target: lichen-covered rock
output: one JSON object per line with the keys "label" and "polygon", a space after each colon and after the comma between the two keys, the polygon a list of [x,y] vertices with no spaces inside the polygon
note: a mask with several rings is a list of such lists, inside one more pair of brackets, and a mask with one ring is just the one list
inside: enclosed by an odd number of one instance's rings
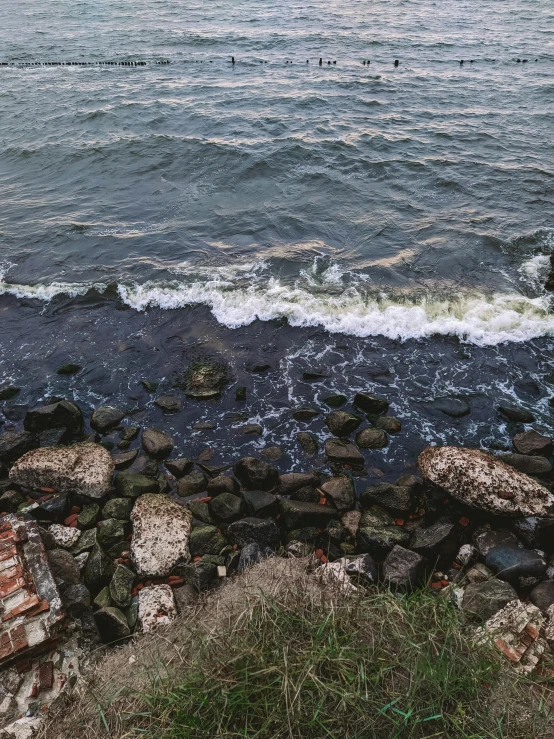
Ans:
{"label": "lichen-covered rock", "polygon": [[130,635],[130,631],[126,617],[118,608],[110,607],[105,607],[96,612],[94,615],[95,620],[102,639],[106,644],[126,637]]}
{"label": "lichen-covered rock", "polygon": [[131,557],[139,576],[163,577],[168,575],[173,567],[179,562],[188,562],[190,558],[189,547],[189,539],[192,521],[192,513],[176,503],[164,494],[145,494],[138,499],[131,514],[133,533],[131,544]]}
{"label": "lichen-covered rock", "polygon": [[423,476],[444,490],[453,497],[466,504],[494,514],[524,516],[554,516],[554,495],[547,489],[524,474],[505,464],[498,459],[478,450],[452,447],[429,447],[420,454],[419,463]]}
{"label": "lichen-covered rock", "polygon": [[29,451],[14,464],[10,471],[10,479],[20,485],[31,488],[47,487],[62,493],[74,492],[92,498],[101,498],[109,492],[114,471],[114,465],[110,453],[103,447],[94,443],[85,442],[68,447],[46,447]]}
{"label": "lichen-covered rock", "polygon": [[144,588],[139,592],[138,601],[138,619],[142,632],[147,633],[153,631],[159,627],[168,625],[176,618],[177,612],[173,591],[169,585],[162,584]]}
{"label": "lichen-covered rock", "polygon": [[143,474],[134,473],[129,471],[125,471],[118,474],[115,480],[115,487],[117,492],[121,497],[128,498],[135,498],[148,493],[155,493],[159,492],[159,486],[156,480]]}
{"label": "lichen-covered rock", "polygon": [[116,606],[120,608],[126,608],[131,605],[132,597],[132,591],[135,575],[130,569],[120,563],[116,568],[109,586],[109,591],[111,602]]}

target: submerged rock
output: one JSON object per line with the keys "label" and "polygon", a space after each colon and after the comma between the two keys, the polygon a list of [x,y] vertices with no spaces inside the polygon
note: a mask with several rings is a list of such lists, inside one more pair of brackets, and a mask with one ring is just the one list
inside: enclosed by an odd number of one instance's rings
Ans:
{"label": "submerged rock", "polygon": [[532,423],[536,418],[528,411],[517,406],[504,404],[497,407],[499,412],[511,421],[523,423]]}
{"label": "submerged rock", "polygon": [[440,397],[434,399],[431,403],[432,408],[441,412],[444,414],[455,418],[462,417],[470,413],[470,407],[467,402],[461,399],[453,397]]}
{"label": "submerged rock", "polygon": [[389,407],[389,402],[385,399],[368,394],[362,393],[357,393],[354,398],[353,404],[365,412],[374,415],[382,415],[386,413]]}
{"label": "submerged rock", "polygon": [[300,432],[296,434],[297,440],[302,449],[307,457],[311,457],[316,455],[318,451],[319,446],[318,441],[316,436],[310,433],[306,432]]}
{"label": "submerged rock", "polygon": [[382,429],[372,428],[366,428],[356,434],[355,440],[358,447],[366,449],[377,449],[386,447],[388,443],[388,438],[386,433]]}
{"label": "submerged rock", "polygon": [[376,428],[383,430],[390,434],[395,434],[400,432],[402,428],[402,424],[398,418],[391,416],[380,416],[376,422]]}
{"label": "submerged rock", "polygon": [[529,477],[502,462],[498,459],[478,450],[452,447],[429,447],[420,454],[419,463],[423,476],[440,487],[453,497],[466,504],[496,514],[526,516],[551,516],[554,512],[554,495],[547,489]]}
{"label": "submerged rock", "polygon": [[126,412],[120,409],[108,406],[98,408],[93,412],[90,423],[92,428],[102,434],[119,425],[119,423],[126,417]]}

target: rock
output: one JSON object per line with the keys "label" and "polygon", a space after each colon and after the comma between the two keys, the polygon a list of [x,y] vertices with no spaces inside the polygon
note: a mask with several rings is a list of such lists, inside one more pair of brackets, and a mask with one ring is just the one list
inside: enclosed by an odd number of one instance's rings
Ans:
{"label": "rock", "polygon": [[96,607],[101,608],[107,607],[111,605],[111,598],[109,590],[109,586],[106,586],[98,593],[93,602]]}
{"label": "rock", "polygon": [[235,400],[238,402],[246,401],[247,389],[245,386],[238,386],[235,390]]}
{"label": "rock", "polygon": [[93,498],[101,498],[109,491],[114,470],[114,465],[110,455],[101,445],[86,442],[67,447],[46,447],[29,451],[14,464],[10,471],[10,479],[22,486],[37,489],[47,487],[62,493],[76,493]]}
{"label": "rock", "polygon": [[62,583],[66,587],[78,584],[80,580],[80,575],[78,567],[75,562],[73,556],[67,551],[60,549],[57,549],[47,552],[47,557],[51,572],[56,581]]}
{"label": "rock", "polygon": [[0,462],[9,466],[25,454],[39,447],[40,441],[37,435],[26,431],[8,431],[0,434]]}
{"label": "rock", "polygon": [[0,511],[7,513],[15,513],[18,509],[20,505],[26,501],[26,497],[20,491],[12,490],[8,490],[0,496]]}
{"label": "rock", "polygon": [[300,432],[296,434],[296,438],[299,444],[304,452],[306,456],[311,457],[317,454],[319,447],[317,437],[307,432]]}
{"label": "rock", "polygon": [[172,589],[169,585],[163,584],[146,587],[140,591],[138,597],[138,621],[143,632],[148,633],[153,631],[160,627],[168,625],[175,620],[177,614],[177,610]]}
{"label": "rock", "polygon": [[249,517],[235,522],[230,525],[227,531],[227,535],[232,543],[237,545],[241,548],[253,542],[257,543],[261,547],[268,547],[275,550],[279,547],[279,535],[277,526],[274,520]]}
{"label": "rock", "polygon": [[361,467],[364,463],[364,458],[352,442],[336,438],[329,438],[325,440],[325,452],[329,459],[344,464],[348,464]]}
{"label": "rock", "polygon": [[112,454],[112,457],[114,464],[116,470],[123,470],[129,467],[136,459],[140,450],[135,449],[129,451],[117,454]]}
{"label": "rock", "polygon": [[91,528],[82,532],[76,544],[71,551],[74,557],[93,549],[97,542],[97,538],[98,528]]}
{"label": "rock", "polygon": [[362,421],[359,417],[345,411],[333,411],[326,416],[325,422],[331,432],[334,436],[343,437],[347,436],[358,428]]}
{"label": "rock", "polygon": [[461,399],[453,397],[440,397],[434,399],[431,403],[432,408],[439,411],[444,414],[455,418],[462,417],[470,413],[470,407],[468,403]]}
{"label": "rock", "polygon": [[36,407],[27,412],[24,421],[24,427],[26,431],[33,433],[40,433],[47,430],[54,429],[66,429],[71,435],[76,436],[82,434],[84,421],[82,413],[80,409],[75,403],[64,400],[50,405]]}
{"label": "rock", "polygon": [[207,492],[210,497],[215,497],[223,493],[227,493],[236,494],[239,488],[237,481],[232,477],[228,475],[218,475],[218,476],[209,481],[207,485]]}
{"label": "rock", "polygon": [[49,532],[57,546],[66,549],[71,549],[77,542],[80,537],[81,533],[79,529],[56,524],[52,524],[49,528]]}
{"label": "rock", "polygon": [[523,423],[531,423],[535,421],[535,417],[528,411],[519,407],[511,405],[500,405],[498,408],[499,412],[511,421]]}
{"label": "rock", "polygon": [[361,582],[366,585],[375,585],[378,581],[378,571],[377,566],[370,554],[363,554],[348,560],[345,567],[347,574],[352,578]]}
{"label": "rock", "polygon": [[376,428],[381,429],[390,434],[395,434],[401,432],[402,426],[400,420],[395,417],[389,416],[382,416],[377,419],[376,424]]}
{"label": "rock", "polygon": [[533,549],[537,548],[552,551],[554,540],[554,518],[527,517],[522,519],[517,519],[512,525],[515,532],[528,547]]}
{"label": "rock", "polygon": [[553,448],[552,439],[540,434],[533,430],[516,434],[513,438],[513,443],[517,452],[526,455],[536,455],[549,456],[552,452]]}
{"label": "rock", "polygon": [[165,461],[165,467],[175,478],[179,479],[191,472],[194,466],[194,461],[189,458],[179,458],[177,459]]}
{"label": "rock", "polygon": [[141,383],[146,391],[150,393],[152,393],[156,392],[159,386],[159,383],[157,382],[146,380],[142,380]]}
{"label": "rock", "polygon": [[72,375],[78,373],[82,369],[81,365],[73,363],[67,363],[59,367],[57,371],[57,375]]}
{"label": "rock", "polygon": [[127,426],[120,431],[119,436],[122,441],[127,441],[131,442],[137,438],[140,432],[140,426]]}
{"label": "rock", "polygon": [[547,474],[552,471],[552,465],[545,457],[539,456],[530,456],[523,454],[517,454],[506,454],[498,455],[498,458],[503,462],[523,473],[529,475],[540,475]]}
{"label": "rock", "polygon": [[476,547],[470,544],[464,544],[459,549],[455,559],[456,564],[463,568],[471,565],[478,559],[479,553]]}
{"label": "rock", "polygon": [[242,548],[238,565],[238,570],[240,571],[252,566],[276,554],[273,550],[267,547],[263,548],[258,544],[254,542],[246,545]]}
{"label": "rock", "polygon": [[406,513],[411,509],[413,501],[410,487],[395,485],[388,483],[378,483],[375,485],[369,486],[360,493],[360,504],[362,508],[369,508],[376,504],[385,508],[401,513]]}
{"label": "rock", "polygon": [[268,445],[263,448],[260,453],[267,459],[271,461],[277,461],[283,456],[283,452],[280,446],[274,445]]}
{"label": "rock", "polygon": [[105,504],[102,513],[103,518],[108,519],[117,519],[120,521],[126,521],[130,520],[130,515],[135,502],[133,498],[113,498]]}
{"label": "rock", "polygon": [[159,429],[151,428],[146,428],[142,435],[142,445],[147,455],[155,459],[167,459],[173,450],[174,446],[173,439],[166,433]]}
{"label": "rock", "polygon": [[543,613],[546,614],[551,606],[554,604],[554,581],[548,580],[540,583],[534,587],[529,596],[530,601]]}
{"label": "rock", "polygon": [[191,532],[189,541],[190,553],[192,557],[202,557],[207,554],[218,555],[227,544],[225,537],[221,534],[215,526],[207,525],[205,526],[196,526]]}
{"label": "rock", "polygon": [[295,491],[290,497],[291,499],[309,503],[320,503],[321,497],[322,497],[320,493],[316,488],[305,486]]}
{"label": "rock", "polygon": [[108,406],[96,408],[93,413],[90,422],[91,427],[96,431],[102,434],[119,425],[120,422],[125,418],[126,414],[124,410]]}
{"label": "rock", "polygon": [[130,636],[130,631],[126,617],[118,608],[112,607],[106,607],[95,612],[94,616],[101,638],[104,643],[110,643],[124,638]]}
{"label": "rock", "polygon": [[416,529],[411,539],[410,548],[427,559],[433,564],[437,561],[443,566],[451,563],[459,547],[459,537],[455,526],[449,523],[442,523],[438,522],[428,527]]}
{"label": "rock", "polygon": [[[100,546],[97,543],[92,550],[87,560],[84,575],[85,583],[90,590],[94,593],[98,593],[101,589],[110,583],[115,568],[113,562],[107,556]],[[79,581],[77,576],[77,582]]]}
{"label": "rock", "polygon": [[222,362],[211,360],[202,360],[192,365],[187,369],[186,388],[187,397],[189,397],[200,400],[205,400],[219,397],[221,389],[231,381],[231,374],[229,368]]}
{"label": "rock", "polygon": [[478,450],[452,447],[429,447],[419,455],[419,464],[424,477],[440,487],[453,497],[466,504],[494,514],[524,516],[549,516],[554,512],[554,495],[531,478],[506,465],[498,459]]}
{"label": "rock", "polygon": [[275,495],[262,491],[245,491],[243,494],[243,500],[250,515],[256,517],[274,516],[277,512],[277,499]]}
{"label": "rock", "polygon": [[319,382],[326,378],[329,375],[323,370],[317,369],[313,368],[315,369],[308,370],[303,373],[303,380],[309,382]]}
{"label": "rock", "polygon": [[245,367],[248,372],[255,373],[262,373],[270,369],[271,367],[270,363],[266,359],[262,358],[258,358],[250,361],[246,363]]}
{"label": "rock", "polygon": [[119,496],[126,498],[137,498],[143,495],[148,494],[158,493],[159,486],[156,480],[144,475],[128,471],[124,471],[119,473],[115,479],[115,488]]}
{"label": "rock", "polygon": [[389,403],[386,399],[379,398],[375,396],[363,393],[357,393],[354,398],[353,404],[366,413],[373,415],[383,415],[388,411]]}
{"label": "rock", "polygon": [[124,522],[113,518],[101,521],[98,528],[98,543],[106,550],[107,550],[125,539],[125,526]]}
{"label": "rock", "polygon": [[139,576],[163,577],[168,575],[178,562],[188,562],[190,557],[188,543],[191,530],[192,518],[191,512],[170,499],[167,495],[161,494],[157,495],[147,494],[138,498],[131,514],[133,529],[131,545],[131,558]]}
{"label": "rock", "polygon": [[307,407],[299,408],[293,412],[293,418],[298,421],[304,422],[308,422],[312,420],[319,415],[319,411],[312,408]]}
{"label": "rock", "polygon": [[229,523],[240,518],[242,510],[242,500],[237,496],[230,493],[222,493],[210,501],[209,506],[211,515],[217,520],[222,522]]}
{"label": "rock", "polygon": [[475,534],[474,540],[480,556],[485,558],[490,550],[499,545],[507,545],[518,546],[519,542],[516,536],[508,529],[501,529],[499,530],[485,530]]}
{"label": "rock", "polygon": [[166,413],[174,413],[180,411],[182,408],[182,401],[180,397],[175,395],[162,395],[155,399],[154,404]]}
{"label": "rock", "polygon": [[336,509],[340,514],[355,507],[356,501],[355,489],[351,478],[344,476],[333,476],[321,486],[326,498],[330,499]]}
{"label": "rock", "polygon": [[320,528],[325,528],[329,520],[337,517],[337,511],[330,506],[311,503],[306,503],[282,498],[279,502],[281,516],[281,520],[286,529],[299,529],[308,526],[314,526]]}
{"label": "rock", "polygon": [[20,392],[20,388],[13,386],[5,386],[0,389],[0,401],[10,400],[17,396]]}
{"label": "rock", "polygon": [[320,475],[313,471],[309,473],[288,473],[280,476],[279,488],[282,495],[290,496],[298,490],[306,486],[314,488],[320,484],[321,480]]}
{"label": "rock", "polygon": [[358,528],[361,515],[361,511],[356,510],[352,510],[345,513],[341,518],[341,523],[344,528],[352,539],[355,539]]}
{"label": "rock", "polygon": [[261,460],[256,459],[252,457],[247,457],[238,461],[233,467],[233,471],[235,476],[246,489],[255,490],[271,490],[277,487],[279,480],[279,474],[276,468]]}
{"label": "rock", "polygon": [[116,606],[123,609],[131,606],[132,596],[132,590],[135,578],[135,574],[129,569],[122,564],[118,564],[111,580],[109,587],[109,591],[111,602]]}
{"label": "rock", "polygon": [[385,584],[391,589],[403,591],[410,591],[417,587],[424,576],[427,564],[427,560],[419,554],[403,547],[399,545],[395,545],[386,557],[383,567],[383,579]]}
{"label": "rock", "polygon": [[388,439],[387,435],[383,430],[376,428],[366,428],[357,433],[355,440],[358,447],[366,449],[377,449],[386,447],[388,443]]}
{"label": "rock", "polygon": [[90,593],[86,587],[81,583],[77,583],[68,587],[64,592],[62,596],[62,601],[64,606],[71,616],[77,617],[90,608],[91,602],[91,598]]}
{"label": "rock", "polygon": [[218,577],[218,564],[205,559],[191,563],[182,568],[181,573],[186,583],[199,591],[201,591],[209,587]]}
{"label": "rock", "polygon": [[501,580],[520,585],[522,578],[539,578],[544,575],[546,568],[546,562],[540,555],[533,551],[510,545],[501,545],[495,547],[488,552],[485,563],[497,576]]}
{"label": "rock", "polygon": [[362,513],[360,520],[356,537],[358,552],[368,552],[378,561],[382,560],[387,553],[396,545],[406,546],[410,539],[410,533],[402,527],[397,525],[392,517],[384,509],[374,506]]}
{"label": "rock", "polygon": [[468,584],[464,590],[463,603],[463,609],[471,611],[485,621],[518,597],[516,592],[510,584],[494,578],[483,582],[476,582]]}
{"label": "rock", "polygon": [[493,577],[494,573],[488,568],[483,564],[478,562],[466,572],[465,576],[468,582],[483,582]]}
{"label": "rock", "polygon": [[326,404],[327,406],[335,408],[340,407],[345,404],[347,400],[346,396],[339,394],[332,394],[322,399],[322,402]]}
{"label": "rock", "polygon": [[199,471],[194,471],[178,480],[176,491],[179,496],[184,497],[197,494],[206,490],[208,484],[204,475]]}
{"label": "rock", "polygon": [[23,508],[24,512],[38,521],[45,522],[58,522],[62,521],[66,518],[69,507],[69,497],[66,493],[62,495],[55,495],[39,504],[32,504],[27,507]]}

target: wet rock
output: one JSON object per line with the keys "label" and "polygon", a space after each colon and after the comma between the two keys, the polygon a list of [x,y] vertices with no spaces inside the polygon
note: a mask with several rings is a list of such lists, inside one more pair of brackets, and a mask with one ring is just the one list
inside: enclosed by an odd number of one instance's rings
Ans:
{"label": "wet rock", "polygon": [[237,545],[241,548],[253,542],[257,544],[261,547],[268,547],[275,550],[279,547],[279,536],[277,526],[274,520],[249,517],[235,522],[230,525],[227,531],[227,535],[232,543]]}
{"label": "wet rock", "polygon": [[126,521],[130,520],[130,516],[134,503],[134,499],[130,498],[114,498],[106,503],[102,511],[102,514],[105,519],[117,519],[120,521]]}
{"label": "wet rock", "polygon": [[270,363],[266,359],[262,358],[257,359],[253,360],[246,363],[245,367],[247,371],[253,373],[257,374],[262,373],[270,369],[271,367]]}
{"label": "wet rock", "polygon": [[554,495],[531,478],[506,465],[496,458],[477,450],[452,447],[429,447],[419,455],[419,464],[424,477],[440,487],[453,497],[466,504],[486,511],[490,513],[521,516],[549,516],[554,510]]}
{"label": "wet rock", "polygon": [[243,500],[249,514],[255,517],[261,517],[272,516],[277,513],[278,502],[275,495],[262,491],[245,491],[243,495]]}
{"label": "wet rock", "polygon": [[90,422],[91,427],[96,431],[102,434],[119,425],[121,421],[125,418],[126,412],[120,409],[109,406],[104,406],[96,409],[93,413]]}
{"label": "wet rock", "polygon": [[63,400],[54,404],[36,407],[27,412],[24,421],[24,426],[25,430],[34,433],[39,433],[53,429],[66,429],[71,435],[76,436],[82,434],[84,421],[82,413],[80,409],[75,403]]}
{"label": "wet rock", "polygon": [[369,508],[376,504],[382,507],[401,513],[405,513],[409,511],[412,506],[412,496],[410,487],[395,485],[387,483],[378,483],[375,485],[369,486],[360,493],[360,505],[364,508]]}
{"label": "wet rock", "polygon": [[304,487],[310,487],[315,488],[320,484],[321,478],[315,471],[307,473],[288,473],[280,476],[279,487],[281,494],[288,496],[293,494],[298,490]]}
{"label": "wet rock", "polygon": [[311,457],[316,455],[318,451],[319,446],[317,438],[314,435],[307,432],[300,432],[296,434],[296,438],[299,444],[307,457]]}
{"label": "wet rock", "polygon": [[164,412],[167,413],[176,413],[182,409],[182,401],[180,397],[175,395],[162,395],[155,399],[154,404]]}
{"label": "wet rock", "polygon": [[72,375],[78,373],[82,369],[81,365],[73,363],[66,363],[60,367],[57,371],[57,375]]}
{"label": "wet rock", "polygon": [[349,559],[345,566],[346,573],[353,579],[367,585],[373,585],[378,583],[378,571],[377,566],[370,554],[363,554]]}
{"label": "wet rock", "polygon": [[328,376],[327,371],[313,368],[315,369],[308,370],[304,372],[302,377],[304,381],[309,382],[320,382]]}
{"label": "wet rock", "polygon": [[118,564],[111,580],[109,587],[109,591],[111,602],[116,606],[123,609],[131,606],[132,596],[132,590],[135,578],[135,574],[129,569],[122,564]]}
{"label": "wet rock", "polygon": [[156,480],[144,475],[128,471],[124,471],[119,473],[115,479],[115,488],[118,495],[125,498],[137,498],[143,495],[148,494],[158,493],[159,486]]}
{"label": "wet rock", "polygon": [[539,578],[544,575],[546,568],[546,563],[542,556],[533,551],[509,545],[501,545],[495,547],[488,552],[485,562],[486,566],[490,568],[496,574],[499,579],[515,584],[520,585],[522,578]]}
{"label": "wet rock", "polygon": [[278,461],[283,455],[283,451],[279,446],[273,445],[268,445],[262,449],[260,453],[267,459],[271,461]]}
{"label": "wet rock", "polygon": [[416,529],[411,539],[410,548],[430,561],[431,564],[438,560],[441,565],[450,564],[454,557],[459,547],[459,537],[455,526],[449,523],[442,523],[438,522],[426,528]]}
{"label": "wet rock", "polygon": [[118,608],[112,607],[106,607],[95,612],[94,616],[101,638],[104,643],[110,643],[124,638],[130,636],[130,631],[126,617]]}
{"label": "wet rock", "polygon": [[355,440],[358,447],[366,449],[378,449],[386,447],[388,443],[388,439],[387,434],[383,430],[376,428],[366,428],[357,433]]}
{"label": "wet rock", "polygon": [[179,479],[191,472],[194,466],[194,461],[189,458],[179,458],[177,459],[165,461],[165,467],[175,478]]}
{"label": "wet rock", "polygon": [[231,374],[229,368],[222,362],[214,360],[202,360],[190,366],[187,371],[186,384],[186,396],[199,400],[213,399],[219,397],[221,391],[231,380]]}
{"label": "wet rock", "polygon": [[143,432],[142,439],[142,445],[147,455],[155,459],[165,459],[169,457],[174,447],[173,439],[166,433],[159,429],[152,428],[148,428]]}
{"label": "wet rock", "polygon": [[20,485],[31,488],[51,488],[61,493],[75,492],[91,498],[102,498],[110,489],[114,466],[110,454],[100,445],[86,442],[63,448],[47,447],[28,452],[15,463],[10,471],[10,479]]}
{"label": "wet rock", "polygon": [[134,449],[129,451],[117,454],[112,454],[112,457],[114,464],[116,470],[123,470],[131,466],[131,465],[136,459],[138,455],[138,449]]}
{"label": "wet rock", "polygon": [[137,499],[131,515],[133,530],[131,545],[131,558],[139,576],[163,577],[169,574],[174,566],[180,562],[188,562],[190,557],[188,544],[192,521],[192,513],[170,499],[167,495],[146,494]]}
{"label": "wet rock", "polygon": [[179,496],[184,497],[196,494],[206,490],[208,484],[204,475],[198,471],[194,471],[180,479],[177,484],[176,491]]}
{"label": "wet rock", "polygon": [[0,389],[0,401],[10,400],[17,396],[21,389],[14,386],[5,386]]}
{"label": "wet rock", "polygon": [[513,522],[512,526],[518,537],[530,548],[536,548],[549,551],[554,550],[554,518],[549,518],[527,517]]}
{"label": "wet rock", "polygon": [[39,438],[36,434],[25,431],[8,431],[0,434],[0,462],[9,466],[25,454],[35,449],[39,446],[40,442]]}
{"label": "wet rock", "polygon": [[427,566],[427,560],[419,554],[403,547],[399,545],[395,545],[386,557],[383,567],[383,579],[385,584],[392,589],[403,591],[410,591],[418,586],[422,580]]}
{"label": "wet rock", "polygon": [[[115,568],[113,562],[105,553],[100,546],[96,543],[89,556],[85,568],[84,579],[87,586],[93,593],[97,593],[104,587],[110,583]],[[78,576],[76,582],[79,581]]]}
{"label": "wet rock", "polygon": [[518,546],[519,542],[516,536],[509,529],[502,529],[498,530],[486,530],[476,533],[474,538],[475,544],[481,557],[485,558],[490,550],[498,546],[503,545]]}
{"label": "wet rock", "polygon": [[430,403],[433,409],[451,417],[457,418],[462,417],[470,413],[470,407],[468,403],[461,399],[453,397],[440,397],[435,399]]}
{"label": "wet rock", "polygon": [[274,555],[275,553],[270,547],[261,547],[255,541],[244,546],[241,551],[238,566],[238,570],[240,571],[252,566]]}
{"label": "wet rock", "polygon": [[71,616],[76,617],[80,616],[82,613],[88,610],[91,604],[91,598],[90,593],[86,587],[80,583],[67,587],[62,596],[62,601],[64,606]]}
{"label": "wet rock", "polygon": [[361,515],[361,511],[356,510],[352,510],[347,512],[342,515],[341,519],[341,523],[344,528],[352,539],[355,539],[358,528]]}
{"label": "wet rock", "polygon": [[271,490],[277,487],[279,480],[279,474],[276,468],[261,460],[256,459],[252,457],[247,457],[238,461],[233,467],[233,471],[235,476],[246,489],[255,490]]}
{"label": "wet rock", "polygon": [[122,441],[126,441],[130,442],[136,439],[140,432],[140,426],[128,426],[120,430],[119,437]]}
{"label": "wet rock", "polygon": [[548,610],[554,603],[554,581],[548,580],[538,584],[531,592],[529,596],[530,601],[543,613],[546,614]]}
{"label": "wet rock", "polygon": [[62,583],[65,588],[79,583],[80,579],[80,573],[72,555],[67,551],[60,549],[57,549],[47,552],[47,557],[51,572],[57,583]]}
{"label": "wet rock", "polygon": [[238,386],[235,390],[235,399],[237,402],[241,402],[246,401],[247,393],[247,388],[244,386]]}
{"label": "wet rock", "polygon": [[174,621],[177,615],[177,610],[172,589],[169,585],[163,584],[146,587],[140,591],[138,597],[138,619],[142,632],[148,633],[167,625]]}
{"label": "wet rock", "polygon": [[539,456],[530,456],[523,454],[502,454],[497,457],[503,462],[523,473],[530,475],[541,475],[546,474],[552,471],[552,465],[545,457]]}
{"label": "wet rock", "polygon": [[336,438],[329,438],[325,440],[325,452],[329,459],[344,464],[348,464],[361,467],[364,463],[364,458],[354,444],[348,441]]}
{"label": "wet rock", "polygon": [[505,404],[498,406],[499,412],[509,420],[514,422],[527,423],[531,423],[535,421],[535,417],[528,411],[517,406]]}
{"label": "wet rock", "polygon": [[549,456],[552,452],[553,446],[551,438],[544,436],[533,430],[516,434],[513,438],[513,443],[517,452],[526,455],[536,455]]}
{"label": "wet rock", "polygon": [[80,537],[81,533],[77,528],[74,528],[57,524],[52,524],[49,529],[49,533],[53,537],[55,544],[59,547],[66,549],[71,549],[77,542]]}
{"label": "wet rock", "polygon": [[242,510],[242,500],[237,496],[230,493],[222,493],[210,501],[209,506],[211,515],[217,520],[222,522],[229,523],[236,520],[241,516]]}
{"label": "wet rock", "polygon": [[289,499],[280,499],[279,505],[281,516],[281,521],[286,529],[299,529],[309,526],[314,526],[318,528],[325,528],[329,520],[338,516],[337,511],[330,506],[311,503],[306,503]]}
{"label": "wet rock", "polygon": [[376,424],[376,428],[383,430],[389,434],[395,434],[400,432],[402,428],[401,422],[398,418],[391,416],[382,416],[377,419]]}
{"label": "wet rock", "polygon": [[98,528],[98,543],[106,550],[107,550],[125,539],[125,526],[124,522],[113,518],[109,519],[106,519],[100,522]]}
{"label": "wet rock", "polygon": [[331,407],[336,408],[340,407],[345,404],[347,400],[346,396],[339,394],[333,394],[323,398],[322,402],[326,404],[327,406]]}
{"label": "wet rock", "polygon": [[263,427],[259,424],[253,423],[251,424],[247,424],[240,427],[240,431],[245,435],[257,435],[261,436],[263,433]]}
{"label": "wet rock", "polygon": [[333,411],[326,416],[325,423],[333,435],[340,437],[345,437],[347,436],[358,428],[362,421],[359,417],[345,411]]}
{"label": "wet rock", "polygon": [[362,513],[360,520],[356,537],[358,552],[368,552],[379,561],[397,544],[404,546],[408,545],[410,538],[410,533],[396,524],[393,518],[384,509],[374,506]]}
{"label": "wet rock", "polygon": [[325,497],[331,501],[340,514],[355,507],[356,499],[354,484],[350,478],[346,476],[333,476],[320,487],[325,494]]}
{"label": "wet rock", "polygon": [[380,398],[369,394],[361,393],[357,393],[354,398],[353,404],[366,413],[373,415],[383,415],[388,411],[389,403],[386,399]]}
{"label": "wet rock", "polygon": [[314,503],[319,503],[321,499],[321,495],[317,489],[309,486],[305,486],[295,491],[289,498],[296,500],[303,502]]}
{"label": "wet rock", "polygon": [[517,593],[510,584],[494,578],[486,581],[470,583],[464,590],[463,603],[463,608],[472,612],[479,616],[481,619],[486,621],[512,601],[518,599]]}
{"label": "wet rock", "polygon": [[304,422],[308,422],[314,419],[319,415],[319,411],[312,408],[306,407],[301,407],[293,412],[293,418],[298,421]]}
{"label": "wet rock", "polygon": [[207,485],[207,492],[210,497],[215,497],[223,493],[227,493],[236,494],[239,488],[237,481],[232,477],[228,475],[218,475],[218,476],[209,481]]}

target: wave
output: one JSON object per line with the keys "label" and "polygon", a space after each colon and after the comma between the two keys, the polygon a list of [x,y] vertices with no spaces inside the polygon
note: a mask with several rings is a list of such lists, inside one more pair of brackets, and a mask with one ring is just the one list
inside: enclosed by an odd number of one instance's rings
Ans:
{"label": "wave", "polygon": [[[207,306],[218,322],[230,328],[245,326],[257,320],[266,321],[286,319],[290,326],[300,327],[319,326],[331,333],[339,333],[359,337],[382,336],[403,341],[439,335],[457,336],[463,341],[481,346],[488,346],[508,342],[521,342],[554,334],[554,319],[550,296],[544,292],[536,297],[525,296],[515,291],[489,294],[478,291],[465,291],[452,298],[454,291],[398,292],[376,288],[367,274],[341,270],[337,264],[324,264],[316,259],[312,268],[298,272],[293,281],[274,276],[266,262],[225,267],[200,267],[183,264],[172,268],[175,279],[142,283],[122,281],[113,286],[100,283],[53,282],[48,284],[28,285],[10,283],[5,280],[6,266],[0,265],[0,294],[50,301],[57,296],[79,297],[93,291],[103,295],[113,287],[122,302],[137,311],[150,309],[175,310],[198,305]],[[519,270],[523,281],[537,283],[548,266],[546,257],[536,256],[523,263]]]}

